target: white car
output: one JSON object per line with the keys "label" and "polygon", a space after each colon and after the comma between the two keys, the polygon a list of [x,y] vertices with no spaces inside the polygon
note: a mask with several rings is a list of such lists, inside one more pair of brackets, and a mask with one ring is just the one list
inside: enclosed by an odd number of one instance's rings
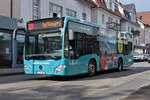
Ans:
{"label": "white car", "polygon": [[148,59],[149,54],[144,54],[144,61],[147,61]]}
{"label": "white car", "polygon": [[134,55],[133,53],[134,61],[143,61],[144,59],[144,55],[142,54],[135,53]]}
{"label": "white car", "polygon": [[148,63],[150,63],[150,53],[147,58]]}

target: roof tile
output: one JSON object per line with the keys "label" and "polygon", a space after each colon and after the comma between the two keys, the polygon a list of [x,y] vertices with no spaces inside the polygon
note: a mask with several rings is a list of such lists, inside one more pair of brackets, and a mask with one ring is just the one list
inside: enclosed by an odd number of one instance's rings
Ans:
{"label": "roof tile", "polygon": [[150,11],[146,12],[138,12],[137,14],[137,18],[145,24],[150,25]]}

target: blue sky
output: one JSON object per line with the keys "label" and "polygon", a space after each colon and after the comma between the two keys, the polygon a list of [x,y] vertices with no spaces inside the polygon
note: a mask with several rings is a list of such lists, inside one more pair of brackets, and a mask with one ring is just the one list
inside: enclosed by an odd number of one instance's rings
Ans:
{"label": "blue sky", "polygon": [[137,12],[146,11],[150,11],[150,1],[148,0],[120,0],[122,3],[127,4],[131,3],[135,3],[137,11]]}

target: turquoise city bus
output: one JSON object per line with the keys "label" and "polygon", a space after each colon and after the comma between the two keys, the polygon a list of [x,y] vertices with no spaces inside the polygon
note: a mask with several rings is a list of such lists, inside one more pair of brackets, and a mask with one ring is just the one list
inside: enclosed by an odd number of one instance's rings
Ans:
{"label": "turquoise city bus", "polygon": [[[27,32],[25,41],[24,64],[24,68],[25,74],[31,74],[38,75],[36,74],[53,75],[68,76],[82,74],[87,73],[90,75],[94,75],[96,72],[105,70],[114,69],[123,69],[124,65],[128,65],[128,66],[132,65],[133,60],[131,56],[124,56],[123,52],[117,53],[119,52],[118,48],[124,49],[123,39],[122,38],[119,42],[118,35],[119,34],[108,32],[108,34],[102,34],[100,31],[100,25],[76,18],[70,17],[66,17],[62,18],[50,18],[31,21],[27,23]],[[131,59],[130,62],[126,62],[127,59]],[[128,64],[125,63],[130,63]]]}

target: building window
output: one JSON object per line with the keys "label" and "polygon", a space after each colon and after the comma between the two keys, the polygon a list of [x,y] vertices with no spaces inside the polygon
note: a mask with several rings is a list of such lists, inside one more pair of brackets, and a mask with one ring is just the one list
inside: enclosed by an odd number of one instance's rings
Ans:
{"label": "building window", "polygon": [[128,25],[128,32],[130,32],[130,27]]}
{"label": "building window", "polygon": [[112,21],[109,22],[113,23],[113,18],[109,19]]}
{"label": "building window", "polygon": [[116,24],[119,24],[119,22],[120,21],[116,20]]}
{"label": "building window", "polygon": [[109,2],[109,6],[111,10],[112,8],[112,0],[110,0]]}
{"label": "building window", "polygon": [[103,0],[100,0],[101,3],[104,3]]}
{"label": "building window", "polygon": [[102,18],[102,24],[105,24],[105,15],[103,13]]}
{"label": "building window", "polygon": [[136,38],[136,45],[138,45],[138,40]]}
{"label": "building window", "polygon": [[111,17],[108,17],[108,23],[111,23]]}
{"label": "building window", "polygon": [[40,18],[40,0],[33,0],[33,19],[35,20]]}
{"label": "building window", "polygon": [[67,16],[76,17],[77,14],[76,11],[72,10],[67,8],[66,10],[66,14]]}
{"label": "building window", "polygon": [[62,7],[58,5],[51,3],[49,3],[49,16],[52,17],[62,17]]}
{"label": "building window", "polygon": [[82,13],[82,19],[85,20],[87,19],[87,17],[86,13]]}
{"label": "building window", "polygon": [[118,8],[118,6],[115,2],[115,7],[114,5],[115,9],[114,7],[115,11],[116,11],[120,10]]}

